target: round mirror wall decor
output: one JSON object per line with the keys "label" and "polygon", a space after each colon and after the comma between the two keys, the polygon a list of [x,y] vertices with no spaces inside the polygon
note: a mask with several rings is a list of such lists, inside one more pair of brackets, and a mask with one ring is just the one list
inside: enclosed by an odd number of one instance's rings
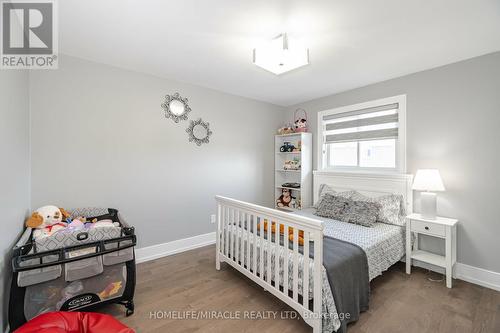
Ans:
{"label": "round mirror wall decor", "polygon": [[181,120],[188,120],[188,114],[191,110],[188,104],[188,99],[183,97],[178,93],[171,95],[166,95],[164,103],[161,104],[161,107],[164,109],[166,118],[171,118],[176,124]]}
{"label": "round mirror wall decor", "polygon": [[191,120],[189,127],[185,130],[189,135],[189,142],[194,142],[199,146],[203,143],[209,143],[209,137],[213,134],[209,127],[209,123],[204,121],[200,118],[195,121]]}

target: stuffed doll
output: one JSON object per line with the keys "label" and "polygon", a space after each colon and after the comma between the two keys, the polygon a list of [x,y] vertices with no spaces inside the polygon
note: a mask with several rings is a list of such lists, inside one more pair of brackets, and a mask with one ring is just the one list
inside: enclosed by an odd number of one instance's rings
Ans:
{"label": "stuffed doll", "polygon": [[90,227],[93,228],[112,227],[117,227],[121,225],[117,222],[114,222],[110,219],[102,219],[104,220],[100,220],[93,223],[92,224]]}
{"label": "stuffed doll", "polygon": [[62,221],[69,217],[69,215],[64,209],[49,205],[38,208],[26,221],[26,226],[34,229],[33,234],[34,238],[46,237],[51,235],[59,230],[66,228],[67,225],[68,224]]}
{"label": "stuffed doll", "polygon": [[277,199],[276,203],[277,207],[290,207],[290,202],[294,199],[296,199],[291,196],[291,191],[288,189],[283,189],[282,191],[282,195]]}
{"label": "stuffed doll", "polygon": [[294,124],[295,130],[295,132],[306,132],[307,130],[307,120],[303,118],[300,118],[296,120]]}

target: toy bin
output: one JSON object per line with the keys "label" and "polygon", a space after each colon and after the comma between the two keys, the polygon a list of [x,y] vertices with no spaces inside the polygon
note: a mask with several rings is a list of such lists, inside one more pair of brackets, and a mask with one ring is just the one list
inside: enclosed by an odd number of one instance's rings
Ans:
{"label": "toy bin", "polygon": [[110,219],[115,222],[113,226],[58,231],[47,237],[34,240],[31,228],[27,228],[21,236],[14,248],[12,262],[13,274],[9,306],[9,322],[12,332],[27,321],[43,313],[55,311],[86,311],[98,305],[117,303],[125,305],[127,317],[134,312],[133,298],[135,289],[135,252],[136,238],[133,227],[127,225],[115,209],[84,208],[70,211],[72,217],[83,216],[91,220]]}

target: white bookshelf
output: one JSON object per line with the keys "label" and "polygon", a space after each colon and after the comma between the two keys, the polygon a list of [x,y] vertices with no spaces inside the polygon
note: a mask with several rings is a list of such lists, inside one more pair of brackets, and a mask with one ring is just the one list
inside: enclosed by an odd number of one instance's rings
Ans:
{"label": "white bookshelf", "polygon": [[[300,202],[300,207],[291,208],[283,207],[275,207],[278,209],[289,211],[294,211],[303,208],[312,206],[312,133],[292,133],[294,134],[278,135],[275,136],[275,182],[274,186],[275,198],[275,205],[277,200],[281,195],[283,189],[287,189],[291,190],[291,195],[296,198],[297,206]],[[300,170],[284,170],[285,161],[295,159],[300,161]],[[280,152],[280,147],[289,142],[297,148],[299,140],[301,142],[300,151],[286,152]],[[293,188],[282,185],[286,183],[299,183],[301,188]]]}

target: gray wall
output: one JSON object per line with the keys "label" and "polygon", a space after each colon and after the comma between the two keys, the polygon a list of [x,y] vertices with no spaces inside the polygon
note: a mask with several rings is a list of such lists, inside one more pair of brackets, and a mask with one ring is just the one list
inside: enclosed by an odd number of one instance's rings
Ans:
{"label": "gray wall", "polygon": [[[274,132],[284,117],[284,108],[203,88],[99,64],[72,57],[62,57],[57,71],[34,71],[30,78],[32,139],[32,207],[54,204],[69,208],[79,206],[102,206],[119,208],[137,230],[140,247],[157,244],[214,231],[215,227],[209,220],[209,215],[215,212],[214,195],[220,194],[266,205],[273,205]],[[201,117],[210,123],[213,134],[208,145],[198,146],[189,142],[185,130],[188,125],[187,120],[176,124],[171,119],[166,119],[160,106],[165,95],[176,92],[187,98],[192,109],[191,118]]]}
{"label": "gray wall", "polygon": [[[401,94],[407,94],[407,172],[413,173],[420,168],[436,168],[440,170],[447,191],[438,195],[438,214],[461,219],[458,231],[458,261],[465,264],[499,272],[500,268],[498,236],[500,232],[498,213],[500,174],[497,169],[500,164],[499,144],[500,108],[500,52],[445,66],[314,100],[291,107],[288,118],[291,118],[295,109],[301,107],[307,110],[312,131],[316,134],[317,112],[333,108]],[[437,252],[443,251],[443,243],[429,238],[423,240],[423,246]],[[419,210],[419,195],[415,193],[415,211]],[[316,168],[316,155],[314,158]]]}
{"label": "gray wall", "polygon": [[4,70],[0,72],[0,152],[1,156],[0,169],[0,211],[2,215],[1,224],[0,243],[0,330],[3,332],[7,324],[7,308],[10,285],[10,251],[16,239],[22,230],[24,220],[28,213],[30,197],[29,192],[29,179],[30,175],[29,164],[29,77],[28,71]]}

